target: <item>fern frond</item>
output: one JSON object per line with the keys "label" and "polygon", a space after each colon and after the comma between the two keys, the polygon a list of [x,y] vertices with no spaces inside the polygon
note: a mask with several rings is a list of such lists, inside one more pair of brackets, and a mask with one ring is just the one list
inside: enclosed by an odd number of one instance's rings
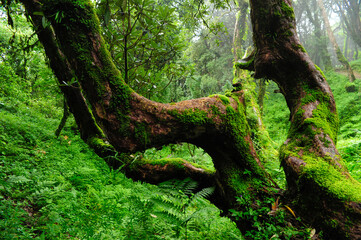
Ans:
{"label": "fern frond", "polygon": [[170,196],[158,195],[153,198],[152,197],[152,202],[158,206],[160,207],[163,206],[171,206],[178,209],[178,210],[182,209],[184,204],[184,200],[183,199],[168,197]]}
{"label": "fern frond", "polygon": [[209,210],[211,210],[214,208],[210,207],[204,207],[206,208],[202,208],[185,217],[183,221],[184,221],[184,223],[188,222],[189,220],[193,219],[199,215],[200,214]]}
{"label": "fern frond", "polygon": [[213,194],[213,193],[215,189],[215,187],[207,187],[209,188],[205,188],[196,193],[192,198],[192,202],[198,199],[205,198],[206,198]]}
{"label": "fern frond", "polygon": [[179,186],[179,190],[180,190],[186,194],[188,195],[192,194],[194,190],[198,187],[198,183],[195,181],[189,178],[188,178],[184,179],[184,180],[180,182]]}
{"label": "fern frond", "polygon": [[182,225],[182,224],[184,221],[184,217],[183,215],[178,213],[179,212],[174,211],[171,209],[166,210],[164,209],[165,210],[155,212],[155,215],[164,219],[170,222],[175,225]]}

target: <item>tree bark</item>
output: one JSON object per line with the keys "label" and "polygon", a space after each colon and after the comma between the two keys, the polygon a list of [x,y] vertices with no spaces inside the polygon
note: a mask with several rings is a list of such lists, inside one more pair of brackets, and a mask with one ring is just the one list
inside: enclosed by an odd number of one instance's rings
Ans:
{"label": "tree bark", "polygon": [[324,22],[327,32],[328,36],[336,54],[338,61],[344,66],[348,73],[348,75],[350,82],[354,82],[355,80],[356,79],[352,69],[349,63],[342,53],[335,38],[328,19],[327,13],[322,0],[317,0],[318,5],[321,10],[321,12]]}

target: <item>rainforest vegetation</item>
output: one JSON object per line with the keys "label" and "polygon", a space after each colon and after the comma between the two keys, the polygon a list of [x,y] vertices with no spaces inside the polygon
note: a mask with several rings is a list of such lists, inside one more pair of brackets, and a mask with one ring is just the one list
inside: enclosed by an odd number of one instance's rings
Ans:
{"label": "rainforest vegetation", "polygon": [[1,0],[0,9],[0,239],[349,239],[361,239],[361,55],[361,2],[356,0],[104,0]]}

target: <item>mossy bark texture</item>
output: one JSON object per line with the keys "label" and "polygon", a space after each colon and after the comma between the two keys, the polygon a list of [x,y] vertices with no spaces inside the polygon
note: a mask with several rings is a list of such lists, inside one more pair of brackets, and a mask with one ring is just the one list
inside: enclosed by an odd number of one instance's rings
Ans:
{"label": "mossy bark texture", "polygon": [[251,14],[256,52],[254,59],[255,76],[259,78],[266,77],[275,81],[279,86],[286,99],[290,112],[291,125],[287,139],[280,151],[281,163],[285,170],[288,186],[287,193],[299,215],[316,227],[324,231],[324,236],[328,239],[361,239],[361,184],[350,176],[335,146],[337,137],[338,125],[338,118],[334,98],[327,82],[320,69],[313,64],[307,54],[302,48],[296,33],[294,14],[292,9],[290,0],[251,0]]}

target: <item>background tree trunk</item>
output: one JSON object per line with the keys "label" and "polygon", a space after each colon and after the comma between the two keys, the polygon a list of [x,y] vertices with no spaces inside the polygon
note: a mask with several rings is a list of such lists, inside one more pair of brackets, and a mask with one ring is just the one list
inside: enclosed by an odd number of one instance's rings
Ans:
{"label": "background tree trunk", "polygon": [[333,47],[337,57],[338,61],[344,66],[348,73],[348,75],[350,82],[352,82],[356,79],[352,69],[349,63],[342,53],[342,52],[339,47],[335,38],[328,19],[327,13],[322,0],[317,0],[318,5],[321,10],[321,12],[324,22],[327,32],[329,39]]}

